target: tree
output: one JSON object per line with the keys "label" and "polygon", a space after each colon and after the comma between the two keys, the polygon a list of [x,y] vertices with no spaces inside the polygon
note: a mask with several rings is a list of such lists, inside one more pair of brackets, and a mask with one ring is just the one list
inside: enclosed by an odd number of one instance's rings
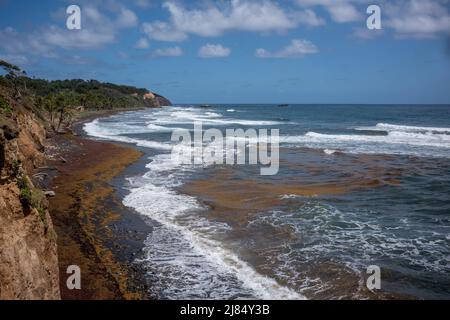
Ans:
{"label": "tree", "polygon": [[64,91],[57,94],[56,99],[56,111],[58,114],[58,123],[56,129],[57,133],[60,129],[62,124],[66,121],[70,121],[73,116],[73,112],[74,108],[77,103],[77,98],[75,94],[71,91]]}
{"label": "tree", "polygon": [[0,60],[0,67],[8,74],[4,77],[11,82],[14,88],[16,94],[16,98],[21,98],[21,93],[19,89],[19,85],[18,84],[20,79],[22,79],[24,84],[24,88],[26,91],[26,72],[18,67],[18,66],[11,64],[3,60]]}
{"label": "tree", "polygon": [[49,121],[51,126],[54,131],[59,132],[63,124],[70,124],[73,117],[74,112],[74,108],[79,100],[77,95],[70,91],[61,91],[55,94],[51,94],[45,97],[38,97],[37,102],[37,106],[41,109],[45,110],[49,116]]}

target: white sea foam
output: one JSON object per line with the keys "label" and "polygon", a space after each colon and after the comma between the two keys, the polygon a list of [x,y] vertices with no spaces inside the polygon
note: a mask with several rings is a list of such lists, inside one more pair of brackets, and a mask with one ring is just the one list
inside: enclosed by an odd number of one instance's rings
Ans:
{"label": "white sea foam", "polygon": [[[265,215],[260,215],[249,224],[257,230],[261,224],[278,228],[287,226],[295,231],[296,235],[301,235],[301,245],[295,245],[290,250],[282,249],[276,258],[280,263],[276,270],[278,276],[294,286],[303,284],[296,284],[295,279],[304,278],[303,270],[298,266],[306,265],[325,257],[343,262],[357,273],[362,272],[375,257],[384,257],[393,261],[403,259],[408,265],[431,272],[439,272],[444,274],[450,272],[449,256],[447,247],[443,245],[444,234],[425,230],[412,230],[409,225],[397,225],[396,229],[390,228],[391,224],[380,220],[380,216],[367,211],[343,212],[332,206],[325,204],[320,200],[312,200],[302,203],[294,212],[274,211]],[[283,199],[294,201],[295,197],[287,196]],[[353,248],[350,254],[348,248]],[[326,282],[320,285],[327,286]]]}
{"label": "white sea foam", "polygon": [[[367,142],[374,143],[397,144],[439,147],[446,148],[450,148],[450,135],[438,134],[426,134],[403,132],[397,132],[389,132],[387,136],[359,135],[334,135],[311,132],[306,133],[305,136],[300,137],[297,139],[301,140],[305,138],[311,141],[326,142],[330,141],[339,142]],[[283,141],[288,142],[295,142],[296,137],[288,137]]]}
{"label": "white sea foam", "polygon": [[431,132],[446,133],[450,133],[450,128],[432,127],[414,126],[400,125],[383,123],[379,123],[375,126],[359,127],[355,128],[355,130],[366,131],[385,131],[389,132],[391,131],[412,132]]}
{"label": "white sea foam", "polygon": [[[224,248],[220,242],[214,239],[218,232],[225,230],[227,226],[216,224],[200,218],[195,213],[201,210],[201,207],[194,198],[180,194],[163,185],[158,186],[149,182],[144,185],[130,190],[130,194],[125,197],[124,204],[162,224],[165,234],[175,232],[177,240],[171,243],[164,243],[168,247],[162,248],[156,244],[159,260],[155,261],[155,252],[153,248],[155,234],[150,235],[152,241],[148,241],[149,250],[148,257],[150,263],[155,263],[164,270],[161,281],[168,281],[175,278],[179,286],[182,282],[193,283],[201,280],[203,276],[211,277],[211,281],[193,287],[186,287],[174,297],[178,298],[199,298],[198,286],[206,284],[206,288],[202,288],[203,292],[210,292],[217,295],[207,283],[220,287],[227,286],[223,281],[230,282],[235,286],[241,285],[257,298],[268,299],[301,299],[305,297],[289,289],[278,284],[275,280],[261,275],[229,249]],[[174,295],[173,288],[167,286],[164,291],[167,295]],[[234,295],[239,295],[239,291],[227,293]]]}
{"label": "white sea foam", "polygon": [[411,131],[389,131],[386,135],[334,134],[326,134],[314,132],[307,132],[306,134],[298,136],[284,136],[280,137],[280,143],[313,148],[320,148],[326,150],[340,150],[351,153],[384,154],[394,154],[424,156],[450,157],[450,135],[439,133]]}
{"label": "white sea foam", "polygon": [[239,119],[230,118],[216,112],[205,111],[197,108],[181,108],[164,109],[156,112],[151,116],[152,123],[160,125],[184,125],[186,124],[191,125],[195,122],[201,122],[205,125],[212,125],[219,126],[230,125],[253,126],[271,126],[281,124],[283,122],[273,121],[262,121]]}
{"label": "white sea foam", "polygon": [[[178,193],[173,189],[182,183],[184,175],[196,168],[170,161],[171,153],[162,153],[151,157],[147,167],[148,171],[142,176],[129,179],[131,192],[124,198],[124,204],[159,223],[146,240],[146,263],[156,268],[157,275],[154,280],[163,297],[173,299],[188,298],[195,299],[206,298],[223,299],[250,298],[273,299],[305,299],[302,295],[280,284],[273,279],[260,274],[246,262],[242,260],[230,249],[225,247],[217,238],[220,234],[228,232],[229,226],[222,223],[212,222],[200,216],[202,208],[195,198]],[[230,120],[222,120],[221,115],[211,112],[201,112],[194,108],[173,108],[155,111],[152,115],[144,115],[146,131],[161,132],[168,128],[160,124],[192,123],[193,120],[205,120],[215,124],[230,123]],[[84,125],[84,130],[90,135],[99,138],[135,144],[139,146],[166,151],[172,148],[172,144],[128,137],[122,134],[130,133],[127,123],[120,123],[111,126],[110,122],[101,123],[98,119]],[[261,124],[261,122],[240,120],[231,120],[234,123]]]}
{"label": "white sea foam", "polygon": [[328,155],[332,155],[336,153],[337,151],[338,150],[328,149],[324,149],[324,153]]}
{"label": "white sea foam", "polygon": [[181,128],[166,127],[157,125],[156,125],[152,123],[148,123],[146,127],[150,130],[146,132],[172,132],[173,130],[177,130]]}
{"label": "white sea foam", "polygon": [[125,125],[123,132],[119,131],[120,127],[115,128],[111,129],[105,125],[100,125],[98,120],[93,121],[85,124],[84,127],[85,132],[90,136],[99,138],[107,140],[111,140],[119,142],[134,144],[138,146],[143,147],[162,150],[171,150],[172,146],[171,144],[153,141],[131,138],[121,134],[132,133],[127,131]]}

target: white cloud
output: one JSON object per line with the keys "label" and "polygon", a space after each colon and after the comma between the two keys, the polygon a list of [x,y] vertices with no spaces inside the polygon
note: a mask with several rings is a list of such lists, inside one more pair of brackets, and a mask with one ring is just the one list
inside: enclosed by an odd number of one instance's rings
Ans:
{"label": "white cloud", "polygon": [[[449,0],[380,0],[378,4],[382,10],[382,25],[384,29],[390,29],[394,31],[396,36],[402,38],[406,37],[425,38],[431,38],[439,36],[441,34],[450,34],[450,23]],[[318,6],[323,7],[330,15],[333,20],[339,23],[359,21],[364,21],[365,17],[365,10],[369,4],[374,4],[369,0],[296,0],[299,5],[304,8],[312,8]],[[356,29],[353,34],[358,37],[368,39],[380,34],[379,32],[368,33],[361,29]]]}
{"label": "white cloud", "polygon": [[2,52],[6,52],[10,57],[14,55],[18,57],[25,54],[33,54],[51,58],[57,55],[51,50],[50,46],[43,41],[41,35],[38,33],[27,34],[18,32],[18,31],[10,27],[0,30],[0,43],[3,45],[0,49]]}
{"label": "white cloud", "polygon": [[145,38],[140,38],[137,42],[135,46],[136,48],[141,49],[145,49],[149,48],[150,45],[148,40]]}
{"label": "white cloud", "polygon": [[365,0],[297,0],[297,3],[305,7],[321,6],[329,13],[331,17],[335,22],[342,23],[358,21],[363,19],[363,14],[361,13],[366,11],[360,11],[354,4],[368,2]]}
{"label": "white cloud", "polygon": [[288,46],[280,50],[275,52],[271,52],[265,49],[260,48],[256,50],[256,56],[260,58],[300,58],[308,54],[314,54],[319,52],[319,49],[312,42],[308,40],[304,40],[294,39]]}
{"label": "white cloud", "polygon": [[206,45],[200,48],[198,52],[198,56],[202,58],[222,58],[227,57],[231,54],[231,50],[219,44],[206,44]]}
{"label": "white cloud", "polygon": [[172,25],[168,23],[160,21],[156,21],[151,23],[143,23],[142,27],[142,31],[150,38],[155,40],[173,42],[178,42],[183,41],[188,38],[185,32],[178,30]]}
{"label": "white cloud", "polygon": [[87,5],[82,8],[82,30],[69,30],[55,26],[51,26],[43,31],[41,36],[43,41],[48,44],[66,49],[95,49],[114,42],[119,32],[123,29],[130,28],[136,26],[138,22],[136,15],[131,10],[124,8],[120,8],[118,14],[115,18],[111,18],[103,13],[95,7]]}
{"label": "white cloud", "polygon": [[308,26],[315,27],[320,26],[325,24],[325,20],[319,17],[318,17],[314,11],[310,9],[305,9],[305,10],[297,12],[296,15],[297,19],[303,24],[307,25]]}
{"label": "white cloud", "polygon": [[120,11],[120,13],[116,23],[118,27],[123,28],[127,28],[136,26],[138,23],[138,19],[135,13],[129,9],[123,8]]}
{"label": "white cloud", "polygon": [[138,24],[137,16],[130,10],[122,7],[117,10],[115,16],[111,17],[101,12],[95,6],[87,5],[82,8],[82,30],[71,30],[55,25],[46,26],[32,32],[28,33],[19,32],[12,28],[6,28],[0,31],[0,41],[2,44],[2,51],[12,54],[31,54],[49,57],[56,57],[55,49],[58,48],[69,50],[76,49],[83,50],[96,49],[112,43],[115,41],[119,32],[124,29],[133,27]]}
{"label": "white cloud", "polygon": [[22,66],[28,65],[30,61],[29,60],[26,56],[22,55],[12,55],[6,54],[8,55],[0,55],[0,60],[2,60],[6,61],[15,65]]}
{"label": "white cloud", "polygon": [[448,8],[448,1],[444,0],[438,0],[434,1],[430,0],[411,0],[401,2],[387,3],[385,7],[385,11],[388,18],[385,25],[395,31],[397,36],[404,37],[430,38],[435,37],[440,34],[445,34],[450,35],[450,14]]}
{"label": "white cloud", "polygon": [[134,0],[133,2],[139,7],[144,8],[148,8],[152,5],[152,1],[150,0]]}
{"label": "white cloud", "polygon": [[155,50],[154,55],[154,56],[161,57],[178,57],[183,55],[184,54],[182,49],[180,47],[176,46],[177,47],[162,48]]}
{"label": "white cloud", "polygon": [[302,11],[298,10],[288,10],[281,7],[277,2],[270,0],[264,0],[260,1],[252,0],[232,0],[225,2],[217,2],[214,4],[208,1],[208,5],[200,8],[189,9],[177,2],[169,1],[164,2],[163,7],[168,10],[170,17],[169,21],[160,21],[148,22],[143,24],[143,31],[152,39],[163,41],[183,41],[191,34],[204,37],[215,37],[231,31],[264,32],[284,32],[296,28],[301,24],[312,26],[317,26],[321,25],[325,22],[316,16],[315,12],[310,9]]}

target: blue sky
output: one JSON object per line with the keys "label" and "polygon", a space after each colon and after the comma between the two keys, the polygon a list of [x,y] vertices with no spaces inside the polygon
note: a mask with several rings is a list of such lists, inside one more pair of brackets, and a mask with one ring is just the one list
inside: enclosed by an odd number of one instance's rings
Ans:
{"label": "blue sky", "polygon": [[[145,87],[168,97],[177,103],[450,103],[450,0],[392,0],[388,1],[348,0],[242,0],[170,1],[148,0],[46,1],[0,0],[0,58],[18,64],[33,76],[51,79],[78,78],[99,80]],[[71,3],[81,7],[82,30],[67,30],[66,25],[66,9]],[[371,4],[378,4],[381,9],[382,30],[368,30],[366,26],[366,9]]]}

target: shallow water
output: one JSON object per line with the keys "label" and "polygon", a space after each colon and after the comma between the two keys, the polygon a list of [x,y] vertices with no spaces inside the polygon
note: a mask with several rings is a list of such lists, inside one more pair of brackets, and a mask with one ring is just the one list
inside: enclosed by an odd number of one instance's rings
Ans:
{"label": "shallow water", "polygon": [[[267,299],[338,298],[450,298],[450,106],[354,106],[300,105],[287,108],[265,105],[226,105],[207,109],[187,106],[129,112],[94,121],[85,125],[85,131],[93,137],[135,144],[145,152],[148,162],[141,174],[131,177],[124,183],[129,190],[123,202],[154,222],[154,231],[147,237],[144,262],[149,271],[148,279],[161,298],[172,299],[228,298],[233,299],[262,298]],[[202,121],[204,129],[280,128],[280,172],[274,176],[260,176],[258,166],[198,166],[178,165],[170,161],[171,131],[177,128],[193,129],[193,121]],[[382,290],[373,294],[365,288],[365,270],[370,265],[379,265],[382,271]]]}

